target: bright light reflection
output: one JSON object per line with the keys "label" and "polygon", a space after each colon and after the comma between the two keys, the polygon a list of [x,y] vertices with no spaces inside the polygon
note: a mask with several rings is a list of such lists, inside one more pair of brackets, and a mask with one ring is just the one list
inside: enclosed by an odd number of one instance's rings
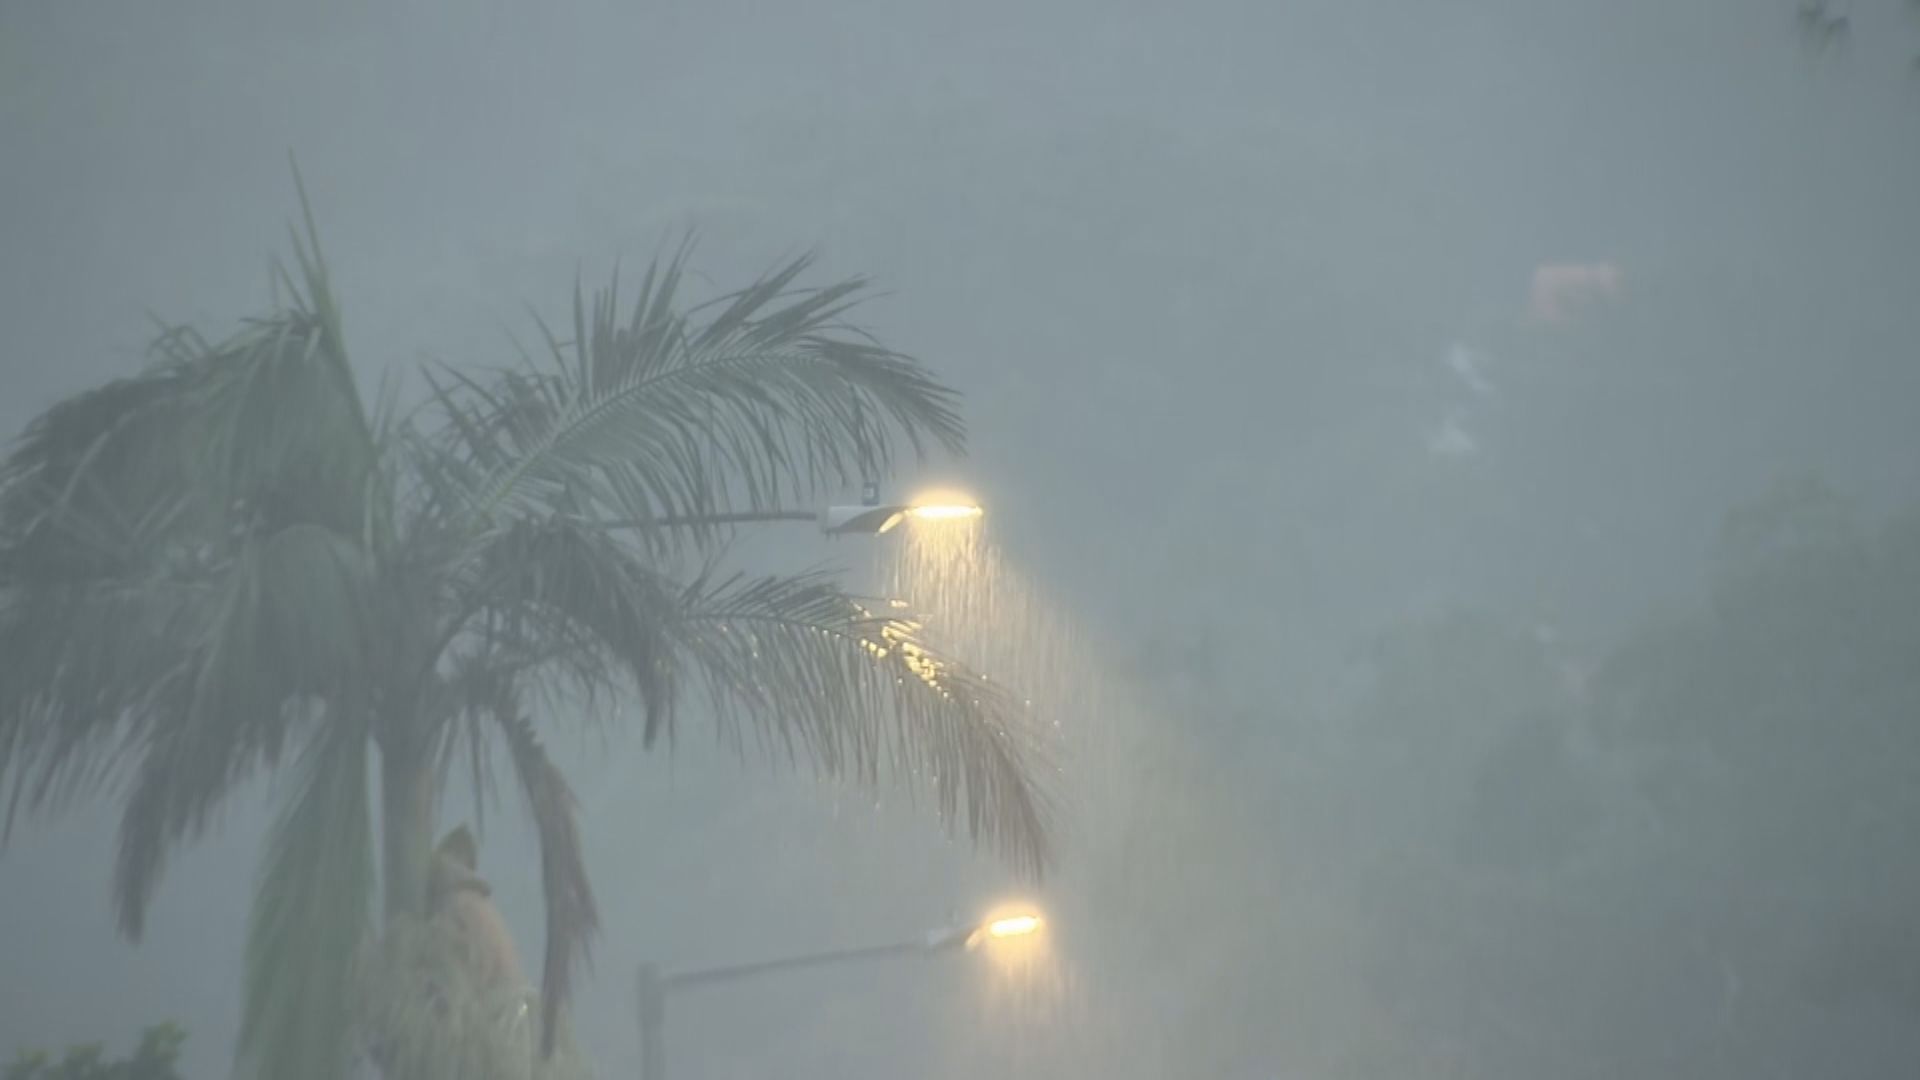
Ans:
{"label": "bright light reflection", "polygon": [[1041,919],[1035,915],[1027,914],[998,919],[989,923],[986,928],[988,935],[997,938],[1022,936],[1036,932],[1041,927]]}
{"label": "bright light reflection", "polygon": [[905,511],[908,516],[921,521],[957,521],[977,518],[983,516],[983,510],[976,499],[964,490],[946,488],[942,489],[922,489],[910,500]]}
{"label": "bright light reflection", "polygon": [[[973,949],[988,941],[1005,942],[1009,948],[1018,940],[1031,938],[1043,928],[1043,921],[1039,914],[1028,912],[1017,911],[994,915],[979,925],[967,938],[966,947]],[[1023,944],[1018,951],[1026,952],[1031,946]]]}
{"label": "bright light reflection", "polygon": [[952,504],[915,505],[907,511],[912,517],[922,520],[953,520],[980,517],[983,513],[983,509],[976,505]]}

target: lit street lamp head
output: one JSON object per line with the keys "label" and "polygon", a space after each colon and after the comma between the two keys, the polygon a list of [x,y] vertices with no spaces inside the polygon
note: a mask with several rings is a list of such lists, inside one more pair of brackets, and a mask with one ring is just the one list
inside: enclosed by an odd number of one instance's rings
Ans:
{"label": "lit street lamp head", "polygon": [[1023,914],[997,919],[987,924],[985,928],[987,934],[992,937],[1001,938],[1024,936],[1037,932],[1041,926],[1041,920],[1039,916],[1031,914]]}
{"label": "lit street lamp head", "polygon": [[1015,912],[996,916],[978,924],[936,931],[927,936],[926,947],[931,950],[938,950],[963,947],[967,949],[974,949],[984,942],[1028,937],[1041,931],[1045,925],[1040,915],[1032,912]]}
{"label": "lit street lamp head", "polygon": [[977,948],[982,942],[1026,938],[1037,933],[1043,928],[1043,921],[1039,915],[1031,913],[1019,913],[1001,916],[986,922],[971,932],[965,942],[967,949]]}
{"label": "lit street lamp head", "polygon": [[914,519],[938,521],[971,519],[981,517],[985,511],[977,505],[954,503],[935,503],[911,506],[905,513]]}
{"label": "lit street lamp head", "polygon": [[955,522],[980,518],[984,512],[980,506],[969,501],[946,496],[906,504],[843,506],[831,506],[822,511],[819,519],[823,531],[830,535],[862,534],[867,535],[884,534],[908,519],[931,522]]}

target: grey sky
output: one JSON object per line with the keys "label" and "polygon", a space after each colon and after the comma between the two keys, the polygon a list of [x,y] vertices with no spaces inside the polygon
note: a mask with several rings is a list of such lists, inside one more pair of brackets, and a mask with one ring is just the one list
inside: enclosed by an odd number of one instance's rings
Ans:
{"label": "grey sky", "polygon": [[[1332,701],[1353,641],[1405,615],[1470,598],[1588,647],[1692,584],[1721,513],[1783,472],[1820,471],[1876,504],[1910,498],[1920,474],[1912,433],[1920,390],[1920,106],[1894,35],[1861,34],[1847,66],[1811,68],[1794,47],[1789,4],[1728,0],[1227,3],[1046,2],[341,2],[0,0],[0,431],[8,435],[53,400],[136,365],[152,313],[218,330],[258,308],[294,202],[285,154],[299,154],[366,378],[424,356],[484,364],[511,358],[501,330],[529,331],[524,304],[558,313],[577,265],[591,281],[697,226],[701,271],[731,285],[785,253],[817,248],[825,275],[870,273],[887,293],[867,315],[889,343],[924,358],[967,391],[974,457],[943,469],[987,498],[1009,557],[1122,654],[1211,630],[1224,675],[1166,708],[1200,749],[1281,703]],[[630,973],[642,955],[688,964],[910,932],[997,889],[1000,875],[921,818],[832,813],[830,797],[717,759],[697,732],[673,764],[624,745],[586,769],[587,826],[607,925],[581,1023],[611,1076],[632,1048]],[[107,906],[112,816],[92,809],[27,831],[0,860],[0,1053],[26,1042],[116,1037],[167,1015],[190,1024],[195,1072],[218,1075],[234,1033],[240,939],[260,817],[250,802],[169,869],[146,946],[117,944]],[[909,971],[742,999],[756,1035],[699,1076],[776,1061],[847,1008],[876,1017],[869,1058],[795,1066],[858,1069],[925,1051],[950,996]],[[1605,262],[1620,268],[1621,295],[1561,328],[1527,325],[1528,283],[1541,262]],[[496,882],[529,950],[537,943],[537,879]],[[727,1044],[720,1004],[677,1037]],[[527,839],[507,825],[483,858],[508,863]],[[1219,853],[1241,862],[1283,859],[1261,847]]]}

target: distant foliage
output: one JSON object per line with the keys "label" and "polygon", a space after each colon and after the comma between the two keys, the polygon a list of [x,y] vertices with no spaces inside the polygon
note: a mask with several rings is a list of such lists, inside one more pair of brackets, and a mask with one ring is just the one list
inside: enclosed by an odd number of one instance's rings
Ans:
{"label": "distant foliage", "polygon": [[1822,1005],[1872,1000],[1904,1010],[1920,1010],[1920,872],[1912,857],[1912,837],[1920,833],[1920,635],[1920,506],[1875,523],[1820,483],[1790,484],[1728,517],[1707,601],[1682,617],[1649,627],[1616,651],[1597,680],[1595,731],[1634,760],[1638,791],[1669,848],[1702,868],[1700,875],[1729,908],[1743,897],[1770,895],[1794,914],[1776,923],[1751,920],[1744,939],[1723,927],[1728,955],[1798,949],[1778,993],[1807,995]]}
{"label": "distant foliage", "polygon": [[[1796,23],[1803,42],[1812,53],[1819,55],[1845,50],[1851,42],[1855,28],[1855,5],[1849,0],[1800,0],[1796,13]],[[1886,10],[1863,11],[1862,17],[1874,24],[1865,28],[1870,33],[1880,34],[1888,32],[1883,23],[1895,22],[1897,13]],[[1899,5],[1907,11],[1909,32],[1920,23],[1920,0],[1899,0]],[[1912,73],[1920,77],[1920,50],[1912,54],[1909,64]]]}
{"label": "distant foliage", "polygon": [[3,1080],[181,1080],[175,1064],[187,1034],[181,1027],[168,1023],[146,1029],[132,1057],[122,1060],[107,1060],[102,1043],[69,1048],[57,1062],[46,1051],[22,1052],[6,1068]]}

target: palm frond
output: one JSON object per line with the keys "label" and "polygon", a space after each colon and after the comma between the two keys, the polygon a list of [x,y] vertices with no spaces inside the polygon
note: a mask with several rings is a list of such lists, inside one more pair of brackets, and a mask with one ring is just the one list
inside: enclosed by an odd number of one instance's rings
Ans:
{"label": "palm frond", "polygon": [[588,878],[576,819],[577,801],[561,773],[547,757],[530,722],[515,712],[496,714],[539,835],[546,923],[545,946],[541,992],[543,1004],[540,1057],[549,1059],[553,1053],[561,1009],[570,996],[574,964],[587,960],[589,940],[598,927],[596,908]]}
{"label": "palm frond", "polygon": [[213,812],[262,762],[261,752],[223,744],[189,725],[156,724],[135,770],[122,812],[112,889],[116,919],[123,936],[137,944],[143,937],[145,915],[171,847],[202,834]]}
{"label": "palm frond", "polygon": [[297,525],[244,547],[224,581],[219,603],[171,677],[156,681],[133,730],[141,742],[141,759],[125,810],[114,897],[123,931],[136,940],[168,846],[201,830],[211,809],[255,767],[275,764],[292,726],[312,701],[328,701],[337,706],[364,700],[378,646],[370,614],[375,583],[358,548],[317,525]]}
{"label": "palm frond", "polygon": [[886,602],[863,601],[841,591],[830,576],[818,574],[694,583],[672,628],[676,644],[700,675],[737,749],[750,729],[763,750],[784,752],[792,761],[804,753],[825,773],[878,784],[884,771],[911,787],[930,787],[944,820],[964,821],[970,837],[993,843],[1029,874],[1041,873],[1049,859],[1049,797],[1040,779],[1048,773],[1048,748],[1021,698],[939,652],[923,639],[919,624],[898,616]]}
{"label": "palm frond", "polygon": [[[0,642],[10,661],[0,673],[0,793],[6,794],[6,824],[18,810],[57,806],[65,798],[110,780],[130,756],[149,774],[167,759],[178,763],[173,789],[162,794],[151,777],[135,782],[144,814],[140,826],[179,835],[254,764],[275,762],[287,728],[289,705],[366,686],[381,631],[368,612],[378,588],[358,547],[318,526],[298,525],[244,543],[225,564],[200,570],[80,583],[22,584],[0,589]],[[124,878],[123,926],[137,936],[141,872]],[[144,821],[156,801],[184,809]],[[157,870],[157,856],[128,857]]]}
{"label": "palm frond", "polygon": [[382,449],[362,406],[341,341],[338,318],[309,221],[308,242],[296,242],[305,285],[289,284],[289,305],[213,344],[189,327],[164,327],[150,346],[153,363],[139,374],[64,400],[32,420],[0,466],[0,533],[16,559],[30,559],[37,574],[104,576],[125,573],[129,558],[146,563],[223,548],[238,528],[312,522],[358,536],[367,513],[367,487]]}
{"label": "palm frond", "polygon": [[179,365],[164,365],[61,401],[31,421],[0,466],[0,544],[4,553],[3,583],[12,586],[121,577],[170,553],[165,538],[189,550],[217,539],[217,530],[210,525],[213,500],[196,472],[190,431],[199,420],[194,406],[205,385],[207,373]]}
{"label": "palm frond", "polygon": [[244,1006],[236,1069],[242,1077],[272,1077],[276,1080],[336,1080],[345,1074],[352,1048],[352,961],[370,929],[375,874],[370,815],[366,727],[349,715],[332,715],[303,750],[295,795],[267,840],[248,933]]}
{"label": "palm frond", "polygon": [[629,319],[621,321],[616,289],[603,290],[589,303],[576,288],[573,341],[564,342],[542,325],[551,363],[499,374],[483,386],[446,387],[439,402],[449,421],[447,450],[476,481],[464,493],[476,513],[550,513],[557,504],[588,504],[618,519],[699,518],[736,505],[762,511],[892,466],[898,437],[923,454],[931,441],[956,454],[964,449],[964,427],[955,408],[958,396],[912,359],[882,347],[841,321],[865,285],[858,279],[811,291],[792,288],[810,260],[797,259],[720,302],[704,323],[678,305],[685,253],[650,269]]}
{"label": "palm frond", "polygon": [[477,619],[452,681],[465,708],[513,716],[493,703],[554,674],[589,696],[624,683],[639,693],[645,706],[644,742],[675,729],[683,670],[703,685],[730,742],[743,753],[750,734],[761,751],[810,760],[825,773],[874,784],[886,774],[911,786],[931,787],[944,818],[964,821],[971,837],[996,843],[1027,869],[1038,872],[1047,860],[1049,799],[1042,787],[1048,749],[1025,704],[1010,691],[944,655],[888,603],[848,596],[828,573],[718,581],[705,573],[689,586],[677,586],[604,533],[560,521],[503,529],[470,588]]}
{"label": "palm frond", "polygon": [[111,744],[125,736],[135,746],[156,697],[172,694],[223,605],[234,599],[219,583],[245,577],[245,550],[261,537],[306,524],[365,541],[379,501],[381,449],[361,410],[340,343],[337,317],[316,248],[302,248],[305,288],[293,288],[291,306],[212,344],[189,328],[166,328],[153,343],[155,362],[140,374],[64,400],[34,419],[0,464],[0,641],[9,660],[0,674],[0,788],[9,810],[45,805],[106,778],[122,755]]}
{"label": "palm frond", "polygon": [[219,597],[216,587],[205,583],[155,580],[148,583],[60,584],[0,590],[0,708],[0,844],[20,812],[51,809],[111,778],[132,733],[155,718],[156,703],[176,694],[189,643],[201,634]]}
{"label": "palm frond", "polygon": [[522,674],[559,673],[589,700],[621,684],[640,698],[649,737],[667,718],[675,691],[671,644],[666,628],[679,610],[678,586],[606,532],[559,519],[541,523],[518,522],[489,536],[459,584],[465,621],[450,644],[473,649],[462,693],[468,702],[490,705],[500,679],[517,680]]}

